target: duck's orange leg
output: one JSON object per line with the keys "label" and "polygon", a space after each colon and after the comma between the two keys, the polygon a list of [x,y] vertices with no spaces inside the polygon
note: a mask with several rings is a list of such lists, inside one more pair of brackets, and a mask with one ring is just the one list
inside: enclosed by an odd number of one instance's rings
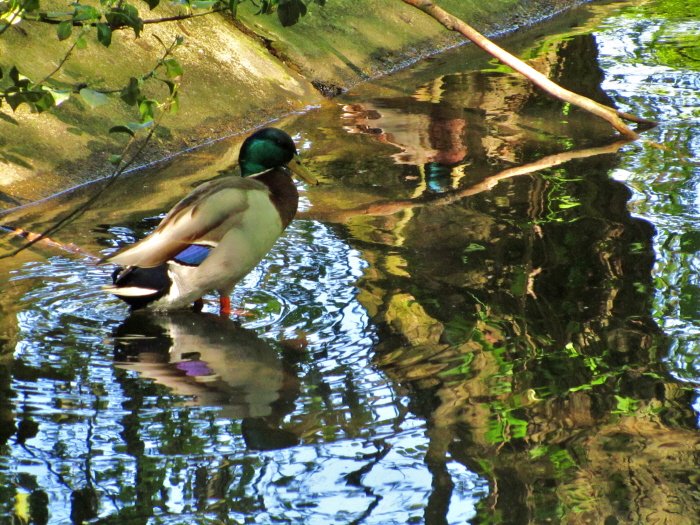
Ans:
{"label": "duck's orange leg", "polygon": [[230,297],[221,295],[220,298],[220,310],[219,315],[223,317],[228,317],[232,313]]}
{"label": "duck's orange leg", "polygon": [[231,302],[229,296],[220,296],[220,316],[224,317],[228,317],[232,314],[239,316],[250,316],[255,315],[245,310],[231,307]]}

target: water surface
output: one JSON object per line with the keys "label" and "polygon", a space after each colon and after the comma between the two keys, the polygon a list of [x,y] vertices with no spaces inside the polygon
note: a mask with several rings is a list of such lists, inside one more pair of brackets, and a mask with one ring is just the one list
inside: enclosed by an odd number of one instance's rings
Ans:
{"label": "water surface", "polygon": [[[561,84],[602,102],[662,123],[634,144],[621,143],[606,123],[552,99],[473,49],[452,50],[349,93],[323,108],[277,123],[294,135],[303,156],[326,183],[302,190],[303,211],[261,265],[233,292],[233,302],[249,314],[231,319],[216,316],[216,298],[210,297],[203,313],[129,314],[123,304],[99,291],[110,273],[87,255],[101,256],[148,233],[168,208],[198,183],[231,171],[241,138],[220,141],[121,178],[95,207],[55,237],[81,251],[42,246],[3,262],[0,391],[0,523],[306,523],[310,524],[617,523],[696,523],[700,511],[697,479],[700,288],[696,271],[699,163],[700,53],[696,38],[700,24],[690,8],[662,1],[593,4],[504,41]],[[14,224],[37,230],[92,194],[97,182],[11,214]]]}

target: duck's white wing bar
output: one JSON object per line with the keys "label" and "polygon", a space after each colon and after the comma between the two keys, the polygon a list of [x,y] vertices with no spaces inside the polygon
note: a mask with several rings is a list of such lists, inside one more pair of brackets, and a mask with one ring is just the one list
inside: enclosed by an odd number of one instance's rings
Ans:
{"label": "duck's white wing bar", "polygon": [[101,287],[105,292],[120,296],[128,296],[135,297],[152,295],[158,293],[158,290],[146,288],[136,287],[120,287],[113,285],[106,285]]}

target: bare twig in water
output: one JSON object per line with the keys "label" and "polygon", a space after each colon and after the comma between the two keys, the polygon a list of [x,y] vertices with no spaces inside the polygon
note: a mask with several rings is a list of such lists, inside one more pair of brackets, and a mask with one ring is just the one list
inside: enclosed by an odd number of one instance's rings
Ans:
{"label": "bare twig in water", "polygon": [[656,125],[656,123],[609,107],[577,94],[563,88],[524,62],[495,44],[463,21],[438,6],[431,0],[401,0],[404,2],[421,10],[432,17],[449,30],[457,31],[509,67],[525,76],[535,84],[555,97],[587,110],[611,123],[618,131],[634,140],[640,138],[638,134],[627,126],[622,119],[650,126]]}
{"label": "bare twig in water", "polygon": [[[129,161],[125,163],[118,168],[107,178],[105,183],[88,200],[59,220],[40,234],[28,232],[24,236],[29,239],[27,243],[10,252],[0,255],[0,259],[12,257],[39,242],[44,240],[80,216],[94,204],[99,198],[118,178],[139,156],[155,132],[156,126],[153,125],[146,138],[131,157]],[[132,138],[124,149],[125,153],[133,143],[135,138]],[[15,235],[19,234],[23,234],[24,230],[15,230],[10,233]]]}

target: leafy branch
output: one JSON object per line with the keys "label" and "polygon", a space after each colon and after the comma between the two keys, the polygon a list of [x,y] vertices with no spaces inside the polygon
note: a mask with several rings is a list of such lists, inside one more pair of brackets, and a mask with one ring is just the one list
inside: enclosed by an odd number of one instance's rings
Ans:
{"label": "leafy branch", "polygon": [[[79,0],[71,4],[72,12],[53,13],[41,10],[41,0],[0,0],[0,36],[11,27],[23,22],[50,24],[56,26],[56,37],[60,42],[73,38],[71,44],[57,65],[40,80],[35,82],[21,73],[16,64],[0,72],[0,107],[5,101],[14,112],[22,104],[28,105],[33,112],[40,113],[60,105],[77,94],[92,109],[104,105],[114,98],[107,95],[118,94],[122,102],[139,110],[138,121],[111,127],[109,133],[124,133],[130,135],[130,139],[120,155],[112,155],[109,159],[115,169],[92,197],[40,234],[15,230],[16,234],[25,235],[29,241],[12,252],[2,255],[0,259],[13,256],[54,234],[89,209],[120,175],[136,161],[152,138],[163,115],[179,111],[179,88],[184,69],[172,55],[175,49],[183,43],[183,37],[178,37],[168,46],[158,36],[154,36],[164,48],[164,53],[151,71],[138,77],[131,77],[126,85],[120,89],[111,89],[91,87],[84,83],[71,86],[54,78],[77,51],[86,49],[89,35],[94,35],[98,43],[105,47],[110,47],[114,30],[132,29],[136,38],[140,37],[145,25],[177,21],[229,11],[235,19],[239,5],[243,0],[174,0],[188,11],[183,14],[144,20],[136,7],[124,0],[101,0],[98,6],[81,4]],[[262,0],[260,6],[251,0],[259,9],[257,14],[270,14],[276,11],[283,26],[292,25],[307,12],[304,0]],[[168,88],[168,97],[162,102],[146,94],[143,89],[146,82],[153,80],[161,82]],[[151,10],[159,6],[160,0],[145,0]],[[138,134],[146,130],[145,139],[136,147]],[[326,0],[310,0],[323,6]]]}
{"label": "leafy branch", "polygon": [[[87,36],[91,33],[95,33],[97,41],[105,47],[111,46],[113,31],[131,28],[138,39],[145,25],[179,21],[229,11],[235,19],[238,7],[243,0],[176,0],[172,2],[185,8],[188,13],[172,16],[150,19],[143,19],[138,9],[124,0],[100,0],[100,6],[81,4],[79,0],[72,4],[73,11],[60,13],[41,11],[41,0],[0,0],[0,36],[10,27],[24,21],[56,25],[56,34],[59,42],[74,37],[74,41],[56,67],[40,81],[34,83],[26,76],[22,75],[16,65],[11,66],[7,78],[11,81],[0,94],[0,107],[5,100],[14,112],[22,104],[28,104],[34,112],[40,113],[59,105],[70,99],[72,94],[78,94],[92,109],[110,101],[105,95],[120,92],[122,98],[127,104],[134,105],[136,89],[135,82],[142,83],[149,75],[144,76],[140,80],[130,79],[129,84],[122,89],[93,89],[83,83],[70,89],[60,89],[57,82],[52,86],[46,85],[64,66],[77,50],[85,49],[88,44]],[[307,12],[305,0],[261,0],[257,14],[270,14],[276,11],[283,26],[292,25]],[[160,0],[144,0],[152,11],[159,5]],[[169,70],[181,68],[171,60],[162,62]],[[326,0],[309,0],[322,5]],[[0,81],[6,76],[0,68]],[[193,12],[204,8],[206,12]],[[74,28],[80,29],[74,35]]]}
{"label": "leafy branch", "polygon": [[[143,84],[150,79],[156,79],[166,84],[172,97],[174,97],[173,107],[179,107],[178,95],[174,79],[179,80],[183,73],[183,69],[177,60],[169,57],[175,49],[183,43],[183,37],[177,37],[170,46],[166,46],[158,36],[153,35],[165,49],[165,53],[152,70],[138,78],[131,77],[127,85],[119,89],[91,89],[85,84],[79,84],[69,89],[59,89],[46,84],[64,66],[75,50],[80,48],[81,35],[70,47],[55,69],[39,81],[34,83],[13,66],[10,70],[8,76],[12,84],[0,94],[0,106],[4,99],[14,111],[23,103],[30,105],[34,111],[40,113],[61,104],[67,100],[74,94],[78,94],[85,103],[93,109],[109,102],[108,94],[120,93],[121,100],[130,106],[141,105],[146,100],[141,91]],[[165,78],[159,78],[156,74],[161,67],[165,69]],[[0,80],[4,75],[2,69],[0,69]],[[142,116],[145,111],[141,110]]]}
{"label": "leafy branch", "polygon": [[[0,255],[0,259],[11,257],[54,234],[68,224],[72,222],[88,210],[117,179],[122,174],[140,158],[141,154],[154,135],[160,121],[165,115],[177,112],[179,106],[178,97],[180,80],[182,76],[182,69],[175,59],[169,57],[183,42],[182,37],[176,37],[171,44],[166,46],[160,38],[156,37],[165,49],[162,57],[152,71],[144,75],[141,79],[131,78],[129,84],[121,92],[121,99],[129,105],[138,106],[141,118],[138,123],[130,122],[123,126],[112,127],[109,133],[125,133],[131,136],[120,155],[112,155],[109,159],[114,169],[97,191],[85,202],[52,225],[40,234],[31,234],[28,242],[8,253]],[[141,92],[141,84],[150,78],[154,78],[166,84],[169,90],[169,95],[163,102],[147,97]],[[86,102],[99,105],[99,97],[108,98],[104,95],[93,91],[87,95],[85,87],[79,93]],[[137,145],[137,132],[147,129],[146,137]],[[160,78],[155,75],[160,68],[165,69],[165,78]],[[123,160],[128,156],[128,160]]]}
{"label": "leafy branch", "polygon": [[[115,30],[132,28],[137,38],[145,25],[179,21],[228,11],[236,19],[238,6],[245,0],[175,0],[171,4],[182,5],[188,12],[184,14],[150,19],[142,19],[136,7],[121,0],[101,0],[99,8],[74,2],[74,13],[57,13],[40,11],[40,0],[0,0],[0,35],[10,27],[24,20],[31,22],[58,25],[57,32],[61,41],[70,36],[72,27],[97,27],[103,34],[104,39]],[[296,24],[300,17],[307,14],[307,3],[315,3],[323,6],[327,0],[261,0],[259,5],[254,0],[250,0],[258,9],[256,15],[277,13],[281,24],[286,27]],[[160,0],[144,0],[152,11],[160,4]],[[197,9],[209,9],[205,12],[192,12]]]}

